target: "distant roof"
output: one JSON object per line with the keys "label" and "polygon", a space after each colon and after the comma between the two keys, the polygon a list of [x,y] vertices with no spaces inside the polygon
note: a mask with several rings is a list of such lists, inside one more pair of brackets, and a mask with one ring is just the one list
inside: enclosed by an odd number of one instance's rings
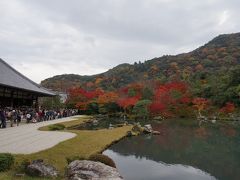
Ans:
{"label": "distant roof", "polygon": [[56,95],[56,94],[42,87],[38,84],[29,79],[23,75],[13,68],[11,66],[1,59],[0,60],[0,85],[16,88],[33,92],[44,95],[48,96],[52,96]]}

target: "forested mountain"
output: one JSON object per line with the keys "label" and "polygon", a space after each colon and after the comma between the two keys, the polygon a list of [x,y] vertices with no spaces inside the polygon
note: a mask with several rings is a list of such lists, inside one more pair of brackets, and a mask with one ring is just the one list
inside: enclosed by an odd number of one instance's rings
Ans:
{"label": "forested mountain", "polygon": [[71,74],[59,75],[45,80],[40,83],[45,87],[55,90],[64,91],[73,86],[78,87],[80,86],[86,89],[93,89],[100,88],[104,90],[114,90],[122,87],[134,82],[143,82],[155,80],[163,83],[166,82],[179,80],[184,81],[190,84],[194,95],[209,98],[214,102],[220,104],[230,101],[239,104],[240,85],[240,33],[236,33],[234,34],[227,34],[218,36],[203,46],[191,52],[177,55],[175,56],[166,55],[161,57],[152,59],[144,62],[140,62],[132,64],[121,64],[101,74],[90,76],[83,76]]}

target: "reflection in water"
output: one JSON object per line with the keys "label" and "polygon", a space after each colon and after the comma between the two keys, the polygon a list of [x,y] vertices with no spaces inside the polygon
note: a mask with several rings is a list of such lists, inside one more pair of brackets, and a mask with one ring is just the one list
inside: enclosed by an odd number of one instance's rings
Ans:
{"label": "reflection in water", "polygon": [[190,166],[186,166],[179,164],[166,164],[162,162],[156,162],[152,160],[149,160],[145,158],[137,158],[134,156],[124,156],[117,153],[111,150],[108,150],[103,153],[110,157],[117,163],[117,167],[126,180],[160,180],[215,180],[215,178],[204,172],[198,169],[194,168]]}
{"label": "reflection in water", "polygon": [[189,179],[194,180],[216,179],[223,180],[240,180],[240,142],[239,127],[233,127],[229,126],[225,127],[221,126],[217,127],[207,127],[201,128],[193,126],[183,126],[167,123],[161,123],[163,124],[153,125],[155,129],[161,132],[161,136],[139,136],[130,138],[126,138],[108,149],[104,153],[112,158],[115,162],[122,176],[126,179],[159,179],[168,180],[172,179],[185,180]]}

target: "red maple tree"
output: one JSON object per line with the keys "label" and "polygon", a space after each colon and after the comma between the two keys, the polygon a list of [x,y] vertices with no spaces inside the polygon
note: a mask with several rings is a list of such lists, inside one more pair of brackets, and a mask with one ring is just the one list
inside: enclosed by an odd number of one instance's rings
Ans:
{"label": "red maple tree", "polygon": [[158,87],[155,91],[154,98],[152,103],[149,107],[150,111],[153,115],[160,115],[165,117],[174,116],[174,115],[179,108],[183,108],[185,104],[189,104],[191,101],[190,97],[190,93],[188,91],[188,87],[186,83],[182,82],[171,82],[169,83],[163,84]]}
{"label": "red maple tree", "polygon": [[225,106],[220,109],[220,112],[226,114],[233,113],[235,110],[235,105],[233,103],[229,102],[227,102]]}

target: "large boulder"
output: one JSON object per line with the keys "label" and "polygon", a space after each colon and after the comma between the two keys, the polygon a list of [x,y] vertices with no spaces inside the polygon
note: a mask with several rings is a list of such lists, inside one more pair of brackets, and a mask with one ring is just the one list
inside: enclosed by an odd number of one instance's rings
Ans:
{"label": "large boulder", "polygon": [[59,174],[59,173],[56,169],[56,168],[48,164],[46,164],[42,161],[44,160],[33,160],[31,164],[27,166],[26,173],[31,176],[40,177],[50,177],[54,178],[58,176]]}
{"label": "large boulder", "polygon": [[114,168],[99,162],[90,161],[86,160],[75,160],[68,165],[66,173],[66,178],[70,180],[79,180],[98,179],[110,179],[121,180],[123,179],[120,175],[116,168]]}

